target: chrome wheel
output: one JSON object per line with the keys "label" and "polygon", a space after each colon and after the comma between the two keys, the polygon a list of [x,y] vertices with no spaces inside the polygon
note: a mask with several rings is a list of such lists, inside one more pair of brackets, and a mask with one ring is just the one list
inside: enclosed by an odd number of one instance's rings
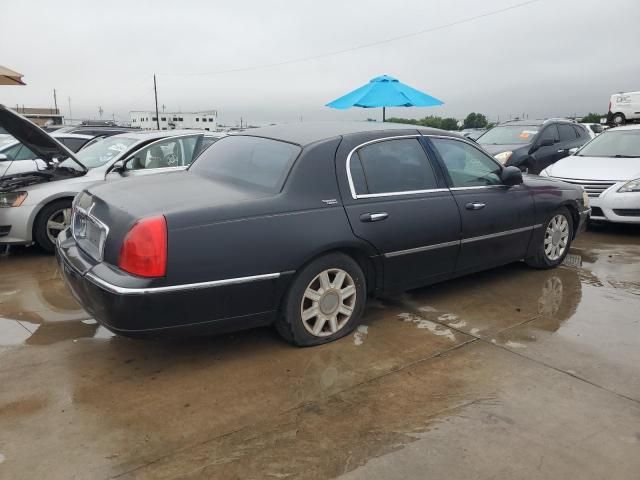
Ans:
{"label": "chrome wheel", "polygon": [[353,278],[344,270],[335,268],[326,270],[317,275],[309,284],[305,290],[300,307],[301,318],[305,329],[311,334],[318,337],[325,337],[336,333],[346,325],[351,317],[356,303],[356,287]]}
{"label": "chrome wheel", "polygon": [[71,208],[63,208],[53,212],[48,219],[46,225],[46,233],[48,238],[51,243],[55,245],[56,239],[59,233],[70,225],[71,217]]}
{"label": "chrome wheel", "polygon": [[546,229],[544,241],[544,250],[547,258],[552,261],[558,260],[564,253],[567,248],[570,230],[567,218],[563,214],[558,214],[551,219]]}

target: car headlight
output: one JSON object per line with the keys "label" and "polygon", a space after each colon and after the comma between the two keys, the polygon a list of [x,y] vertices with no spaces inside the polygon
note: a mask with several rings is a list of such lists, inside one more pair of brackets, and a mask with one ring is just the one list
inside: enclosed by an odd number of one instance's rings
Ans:
{"label": "car headlight", "polygon": [[583,199],[583,203],[585,208],[589,208],[589,197],[587,191],[583,189],[582,195]]}
{"label": "car headlight", "polygon": [[504,165],[509,160],[513,153],[512,151],[507,151],[494,155],[494,158],[499,162]]}
{"label": "car headlight", "polygon": [[17,207],[21,206],[24,201],[27,197],[27,192],[21,191],[16,192],[6,192],[0,193],[0,208]]}
{"label": "car headlight", "polygon": [[630,180],[620,187],[617,191],[621,193],[636,192],[640,192],[640,178]]}

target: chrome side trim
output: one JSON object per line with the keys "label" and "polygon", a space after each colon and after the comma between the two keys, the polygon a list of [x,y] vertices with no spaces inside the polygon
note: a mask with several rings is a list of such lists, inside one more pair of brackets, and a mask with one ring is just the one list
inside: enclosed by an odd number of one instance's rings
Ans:
{"label": "chrome side trim", "polygon": [[494,238],[529,231],[537,228],[535,225],[526,227],[494,233],[476,237],[472,237],[463,239],[461,241],[462,244]]}
{"label": "chrome side trim", "polygon": [[449,189],[452,191],[459,191],[472,190],[485,189],[498,188],[502,188],[504,189],[509,188],[505,185],[486,185],[482,186],[478,186],[460,187],[453,187]]}
{"label": "chrome side trim", "polygon": [[435,244],[403,250],[385,253],[383,256],[386,258],[391,258],[403,255],[416,253],[459,245],[508,235],[519,233],[536,229],[542,227],[542,224],[536,224],[536,225],[490,234],[476,237],[472,237],[460,240],[453,241]]}
{"label": "chrome side trim", "polygon": [[456,246],[460,244],[460,240],[455,240],[457,241],[453,241],[436,244],[404,250],[391,252],[384,254],[384,258],[392,258],[398,256],[426,251],[449,247],[452,246]]}
{"label": "chrome side trim", "polygon": [[160,287],[138,288],[130,288],[114,285],[100,278],[90,271],[85,276],[85,278],[99,287],[112,293],[127,295],[137,295],[161,293],[172,292],[186,290],[193,290],[206,288],[233,285],[279,278],[281,273],[274,273],[242,277],[211,281]]}
{"label": "chrome side trim", "polygon": [[357,195],[353,198],[360,199],[382,197],[417,194],[423,193],[440,192],[446,192],[449,190],[445,188],[437,188],[435,189],[430,189],[409,191],[397,192],[388,192],[376,194],[365,194]]}
{"label": "chrome side trim", "polygon": [[348,155],[346,161],[346,172],[352,198],[354,199],[365,198],[371,198],[398,195],[406,195],[426,192],[431,190],[423,190],[407,192],[393,192],[378,194],[369,194],[359,195],[356,193],[350,169],[351,158],[353,153],[364,146],[389,140],[408,138],[419,138],[423,135],[417,134],[412,134],[410,135],[405,135],[385,137],[368,141],[358,145],[351,150]]}

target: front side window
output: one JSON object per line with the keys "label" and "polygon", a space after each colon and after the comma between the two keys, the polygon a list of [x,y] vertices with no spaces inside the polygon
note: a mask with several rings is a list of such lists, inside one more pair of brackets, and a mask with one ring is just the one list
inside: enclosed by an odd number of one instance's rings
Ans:
{"label": "front side window", "polygon": [[428,158],[418,139],[414,138],[403,139],[385,140],[364,146],[352,154],[350,162],[350,171],[356,195],[401,193],[412,192],[438,188],[435,175]]}
{"label": "front side window", "polygon": [[541,134],[540,141],[543,141],[549,139],[553,140],[554,143],[559,142],[559,136],[558,131],[556,125],[551,124],[546,127],[545,127]]}
{"label": "front side window", "polygon": [[253,188],[270,193],[276,193],[280,191],[293,163],[301,151],[300,147],[289,143],[271,139],[241,135],[233,135],[218,140],[200,155],[189,170],[194,173],[209,178],[247,188]]}
{"label": "front side window", "polygon": [[454,187],[477,187],[482,186],[503,185],[500,177],[501,167],[495,161],[478,149],[464,142],[458,140],[438,138],[432,138],[431,140],[441,157],[452,181]]}
{"label": "front side window", "polygon": [[190,165],[194,157],[194,150],[198,139],[198,135],[186,137],[170,138],[159,141],[137,151],[130,160],[126,162],[126,170],[133,170],[178,167]]}
{"label": "front side window", "polygon": [[573,125],[562,124],[558,124],[558,129],[559,133],[560,141],[572,141],[576,139],[576,133],[572,126]]}

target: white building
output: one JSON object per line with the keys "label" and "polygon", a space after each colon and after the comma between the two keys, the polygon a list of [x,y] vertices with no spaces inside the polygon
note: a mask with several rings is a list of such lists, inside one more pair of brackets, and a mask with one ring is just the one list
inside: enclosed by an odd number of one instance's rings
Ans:
{"label": "white building", "polygon": [[[194,112],[159,112],[159,124],[161,130],[184,129],[198,129],[215,131],[217,123],[217,111],[213,110],[208,111]],[[144,129],[157,129],[158,125],[155,111],[130,111],[131,127],[138,127]]]}

